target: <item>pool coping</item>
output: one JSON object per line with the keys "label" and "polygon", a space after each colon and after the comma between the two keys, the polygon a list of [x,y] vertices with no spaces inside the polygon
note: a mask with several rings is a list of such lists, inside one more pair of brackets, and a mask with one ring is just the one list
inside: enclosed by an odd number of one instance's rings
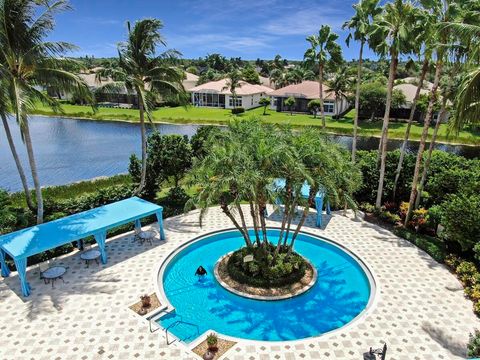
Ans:
{"label": "pool coping", "polygon": [[223,288],[232,293],[236,295],[255,300],[270,301],[274,301],[290,299],[303,294],[308,291],[314,286],[317,281],[318,277],[318,273],[316,269],[308,259],[302,256],[305,261],[309,264],[313,272],[313,276],[310,282],[306,285],[299,289],[293,293],[283,295],[273,296],[265,296],[252,294],[244,292],[237,290],[222,280],[218,271],[221,262],[227,257],[234,253],[234,251],[232,251],[219,258],[215,264],[214,269],[214,275],[215,279]]}
{"label": "pool coping", "polygon": [[[370,296],[364,309],[354,318],[344,325],[337,328],[318,335],[292,340],[278,340],[270,341],[249,339],[231,336],[209,329],[208,331],[216,333],[220,337],[239,343],[268,346],[279,344],[284,344],[295,345],[310,339],[323,339],[331,337],[342,331],[352,327],[365,319],[376,307],[381,296],[380,287],[375,273],[365,260],[361,258],[345,246],[336,241],[322,235],[302,230],[300,233],[317,238],[339,248],[355,259],[366,275],[370,286]],[[202,234],[187,241],[178,246],[162,259],[154,269],[153,276],[154,288],[158,298],[165,306],[162,311],[155,312],[147,319],[150,321],[158,320],[166,314],[175,311],[175,307],[169,301],[162,287],[160,287],[160,279],[162,279],[168,263],[185,248],[192,244],[212,235],[229,231],[236,232],[239,230],[231,226]],[[192,344],[197,344],[197,340],[207,332],[204,332],[189,343],[184,342],[178,338],[172,333],[168,333],[189,350],[193,349]],[[268,226],[267,229],[277,230],[281,230],[281,227]],[[154,323],[160,329],[165,330],[160,324]]]}

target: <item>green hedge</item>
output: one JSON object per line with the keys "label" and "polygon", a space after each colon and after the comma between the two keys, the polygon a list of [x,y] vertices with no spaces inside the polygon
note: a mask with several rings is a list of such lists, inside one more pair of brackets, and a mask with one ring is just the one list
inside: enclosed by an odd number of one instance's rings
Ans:
{"label": "green hedge", "polygon": [[426,252],[434,259],[439,262],[443,263],[447,254],[443,241],[437,238],[421,234],[418,234],[404,228],[395,228],[394,232],[397,236],[402,237]]}

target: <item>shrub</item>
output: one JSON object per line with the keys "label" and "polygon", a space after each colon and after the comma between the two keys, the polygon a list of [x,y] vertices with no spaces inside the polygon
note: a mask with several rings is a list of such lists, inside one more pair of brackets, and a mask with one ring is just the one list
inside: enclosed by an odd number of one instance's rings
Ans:
{"label": "shrub", "polygon": [[193,154],[197,158],[202,158],[205,156],[208,146],[208,142],[221,131],[219,126],[210,125],[206,125],[198,128],[195,134],[191,137],[190,142]]}
{"label": "shrub", "polygon": [[245,109],[242,107],[239,107],[231,109],[232,114],[240,114],[245,112]]}
{"label": "shrub", "polygon": [[479,279],[477,279],[477,283],[474,285],[465,289],[465,293],[471,300],[475,302],[479,302],[480,300],[480,281],[478,281]]}
{"label": "shrub", "polygon": [[162,198],[157,201],[164,207],[163,213],[165,217],[169,217],[179,215],[183,213],[185,205],[190,198],[186,193],[181,187],[175,187],[170,189],[166,196]]}
{"label": "shrub", "polygon": [[[469,342],[467,348],[467,356],[471,358],[480,357],[480,332],[479,330],[475,330],[473,334],[471,333],[469,337]],[[480,303],[475,304],[480,306]]]}
{"label": "shrub", "polygon": [[[478,316],[480,316],[480,301],[479,301],[475,303],[474,304],[474,309],[473,309],[475,314]],[[477,355],[478,357],[478,354]]]}
{"label": "shrub", "polygon": [[445,263],[451,270],[455,271],[461,261],[459,257],[453,254],[450,254],[445,257]]}
{"label": "shrub", "polygon": [[480,195],[476,194],[469,195],[463,194],[454,194],[447,197],[447,199],[441,206],[441,215],[442,224],[445,228],[445,236],[451,241],[458,243],[461,247],[463,251],[471,251],[480,240],[480,212],[477,210],[480,209]]}
{"label": "shrub", "polygon": [[404,228],[397,228],[393,230],[396,235],[405,239],[416,245],[418,247],[426,252],[434,259],[439,262],[445,262],[448,266],[447,262],[450,256],[446,256],[445,244],[441,240],[437,238],[425,235],[421,235]]}
{"label": "shrub", "polygon": [[379,218],[382,220],[391,224],[395,224],[399,222],[400,220],[400,216],[396,214],[394,214],[389,211],[381,211],[379,215]]}
{"label": "shrub", "polygon": [[457,266],[456,271],[457,275],[464,285],[468,287],[468,286],[472,286],[476,283],[477,279],[478,272],[476,267],[474,263],[466,261],[463,261]]}
{"label": "shrub", "polygon": [[[384,115],[385,110],[387,89],[385,84],[377,82],[368,82],[362,84],[360,87],[360,107],[359,116],[362,118],[372,118]],[[394,89],[392,96],[392,108],[400,108],[406,101],[405,95],[399,89]]]}
{"label": "shrub", "polygon": [[[227,270],[231,278],[240,283],[258,287],[279,287],[289,285],[299,281],[304,275],[307,267],[306,262],[301,256],[295,253],[288,253],[288,248],[283,248],[274,260],[273,258],[274,246],[270,243],[267,250],[262,247],[248,248],[244,247],[234,252],[229,259],[227,265]],[[253,255],[253,261],[247,262],[243,262],[246,255]]]}

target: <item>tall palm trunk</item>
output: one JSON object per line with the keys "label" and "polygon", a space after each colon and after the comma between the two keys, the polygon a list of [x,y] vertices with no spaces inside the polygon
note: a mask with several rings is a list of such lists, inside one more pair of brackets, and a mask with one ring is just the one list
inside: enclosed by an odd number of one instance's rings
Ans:
{"label": "tall palm trunk", "polygon": [[145,185],[146,180],[147,162],[147,145],[146,134],[144,114],[144,108],[142,99],[140,94],[138,95],[139,101],[139,115],[140,119],[141,139],[142,162],[141,177],[140,183],[136,191],[136,194],[140,194],[143,189]]}
{"label": "tall palm trunk", "polygon": [[390,111],[392,100],[392,95],[397,66],[398,66],[398,58],[396,53],[392,53],[391,58],[387,91],[387,95],[385,112],[383,122],[381,141],[380,164],[380,172],[378,188],[377,191],[376,206],[379,210],[382,203],[383,189],[385,173],[386,160],[387,152],[388,132],[388,128],[390,116]]}
{"label": "tall palm trunk", "polygon": [[33,203],[29,189],[25,173],[22,165],[19,158],[11,133],[8,122],[6,114],[1,114],[1,116],[6,135],[18,172],[21,180],[25,195],[26,202],[28,207],[31,211],[35,211],[35,206]]}
{"label": "tall palm trunk", "polygon": [[412,183],[412,187],[409,201],[409,205],[405,220],[405,225],[406,227],[411,217],[418,191],[418,182],[421,165],[429,128],[433,113],[434,106],[436,102],[438,96],[437,92],[442,71],[443,67],[443,63],[440,57],[436,65],[436,69],[434,83],[432,88],[428,106],[421,138],[417,155],[416,163]]}
{"label": "tall palm trunk", "polygon": [[244,231],[245,236],[248,240],[248,243],[251,244],[250,236],[248,230],[248,226],[247,228],[245,217],[242,209],[240,204],[236,204],[236,207],[239,214]]}
{"label": "tall palm trunk", "polygon": [[257,207],[256,203],[255,206],[252,200],[250,200],[249,203],[250,208],[250,212],[253,222],[255,235],[256,241],[257,246],[260,246],[259,229],[258,219],[256,207]]}
{"label": "tall palm trunk", "polygon": [[423,170],[421,180],[419,184],[418,190],[418,194],[415,201],[415,208],[416,210],[419,206],[422,194],[425,184],[431,160],[432,153],[434,149],[437,135],[443,117],[446,111],[446,97],[442,101],[442,106],[438,116],[437,120],[431,140],[428,151],[427,158],[423,167]]}
{"label": "tall palm trunk", "polygon": [[406,150],[408,144],[411,127],[415,113],[418,99],[420,95],[429,65],[429,61],[428,58],[425,58],[423,63],[421,75],[419,81],[414,98],[412,102],[412,106],[407,125],[400,153],[399,161],[397,167],[396,172],[393,189],[393,200],[395,200],[396,192],[397,187],[403,165],[404,158]]}
{"label": "tall palm trunk", "polygon": [[323,66],[321,63],[319,66],[319,91],[320,103],[320,107],[322,122],[322,127],[324,130],[326,126],[326,122],[324,110],[323,88]]}
{"label": "tall palm trunk", "polygon": [[43,200],[40,183],[37,170],[30,133],[29,128],[28,119],[26,118],[23,123],[23,131],[28,158],[34,184],[36,197],[37,207],[37,224],[43,223],[43,217],[44,213]]}
{"label": "tall palm trunk", "polygon": [[228,207],[229,206],[225,203],[221,203],[220,207],[226,216],[231,220],[234,225],[240,232],[244,238],[247,247],[251,247],[252,245],[248,232],[246,234],[244,230],[244,229],[238,222]]}
{"label": "tall palm trunk", "polygon": [[360,87],[362,71],[363,54],[364,40],[362,40],[360,45],[359,60],[357,72],[357,82],[356,86],[355,105],[355,110],[353,134],[352,147],[352,162],[355,163],[356,159],[357,135],[358,137],[358,122],[360,106]]}

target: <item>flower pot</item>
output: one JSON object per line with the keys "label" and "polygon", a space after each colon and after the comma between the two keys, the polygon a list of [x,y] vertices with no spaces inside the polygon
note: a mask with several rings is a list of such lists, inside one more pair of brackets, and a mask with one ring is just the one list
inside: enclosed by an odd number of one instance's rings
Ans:
{"label": "flower pot", "polygon": [[209,350],[208,349],[204,355],[203,354],[203,359],[206,360],[212,360],[214,358],[215,354]]}

